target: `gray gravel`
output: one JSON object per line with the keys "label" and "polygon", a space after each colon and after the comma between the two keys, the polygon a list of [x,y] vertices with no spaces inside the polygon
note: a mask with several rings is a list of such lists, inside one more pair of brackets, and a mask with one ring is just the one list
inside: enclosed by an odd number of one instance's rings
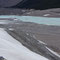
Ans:
{"label": "gray gravel", "polygon": [[56,18],[60,17],[60,8],[50,9],[45,10],[41,10],[29,9],[20,9],[14,8],[16,9],[12,8],[0,8],[0,15],[13,15],[26,16],[33,16],[46,17],[56,17]]}

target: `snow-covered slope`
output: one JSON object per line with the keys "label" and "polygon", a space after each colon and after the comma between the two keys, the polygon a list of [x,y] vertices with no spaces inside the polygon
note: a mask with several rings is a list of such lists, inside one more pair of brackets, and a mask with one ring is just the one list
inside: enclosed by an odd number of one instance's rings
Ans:
{"label": "snow-covered slope", "polygon": [[27,48],[25,47],[19,42],[7,33],[4,29],[0,28],[0,56],[3,56],[5,59],[10,60],[50,60],[46,58],[31,51]]}

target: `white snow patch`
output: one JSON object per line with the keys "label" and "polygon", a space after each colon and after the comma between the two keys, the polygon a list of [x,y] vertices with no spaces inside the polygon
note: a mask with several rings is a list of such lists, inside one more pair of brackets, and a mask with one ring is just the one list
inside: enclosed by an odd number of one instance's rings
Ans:
{"label": "white snow patch", "polygon": [[51,14],[44,14],[46,15],[42,15],[45,16],[49,16]]}
{"label": "white snow patch", "polygon": [[31,12],[27,13],[25,14],[31,14]]}
{"label": "white snow patch", "polygon": [[3,56],[5,59],[10,60],[50,60],[42,56],[31,51],[27,48],[25,47],[18,41],[8,34],[4,29],[0,28],[0,56]]}
{"label": "white snow patch", "polygon": [[47,47],[46,47],[50,52],[59,57],[60,57],[60,55],[55,52],[49,48]]}
{"label": "white snow patch", "polygon": [[27,33],[25,34],[29,35],[29,33]]}
{"label": "white snow patch", "polygon": [[[37,40],[41,43],[47,45],[47,44],[40,40]],[[36,36],[34,34],[33,37],[34,38],[36,39]]]}
{"label": "white snow patch", "polygon": [[14,29],[13,28],[9,28],[9,30],[13,31]]}
{"label": "white snow patch", "polygon": [[33,37],[34,38],[36,39],[36,36],[34,34]]}
{"label": "white snow patch", "polygon": [[38,40],[39,42],[45,45],[48,45],[40,40]]}

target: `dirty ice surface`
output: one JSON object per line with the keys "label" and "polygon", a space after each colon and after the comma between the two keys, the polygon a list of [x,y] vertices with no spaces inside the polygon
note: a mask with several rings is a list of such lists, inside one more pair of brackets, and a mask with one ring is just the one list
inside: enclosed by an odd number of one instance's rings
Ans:
{"label": "dirty ice surface", "polygon": [[10,60],[50,60],[42,56],[31,51],[27,48],[25,47],[19,42],[7,33],[4,29],[0,28],[0,56],[3,56],[5,59]]}

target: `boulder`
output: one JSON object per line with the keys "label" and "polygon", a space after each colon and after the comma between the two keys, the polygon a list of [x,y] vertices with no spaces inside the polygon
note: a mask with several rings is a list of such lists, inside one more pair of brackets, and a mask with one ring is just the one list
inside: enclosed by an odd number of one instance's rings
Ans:
{"label": "boulder", "polygon": [[6,60],[4,57],[0,56],[0,60]]}

